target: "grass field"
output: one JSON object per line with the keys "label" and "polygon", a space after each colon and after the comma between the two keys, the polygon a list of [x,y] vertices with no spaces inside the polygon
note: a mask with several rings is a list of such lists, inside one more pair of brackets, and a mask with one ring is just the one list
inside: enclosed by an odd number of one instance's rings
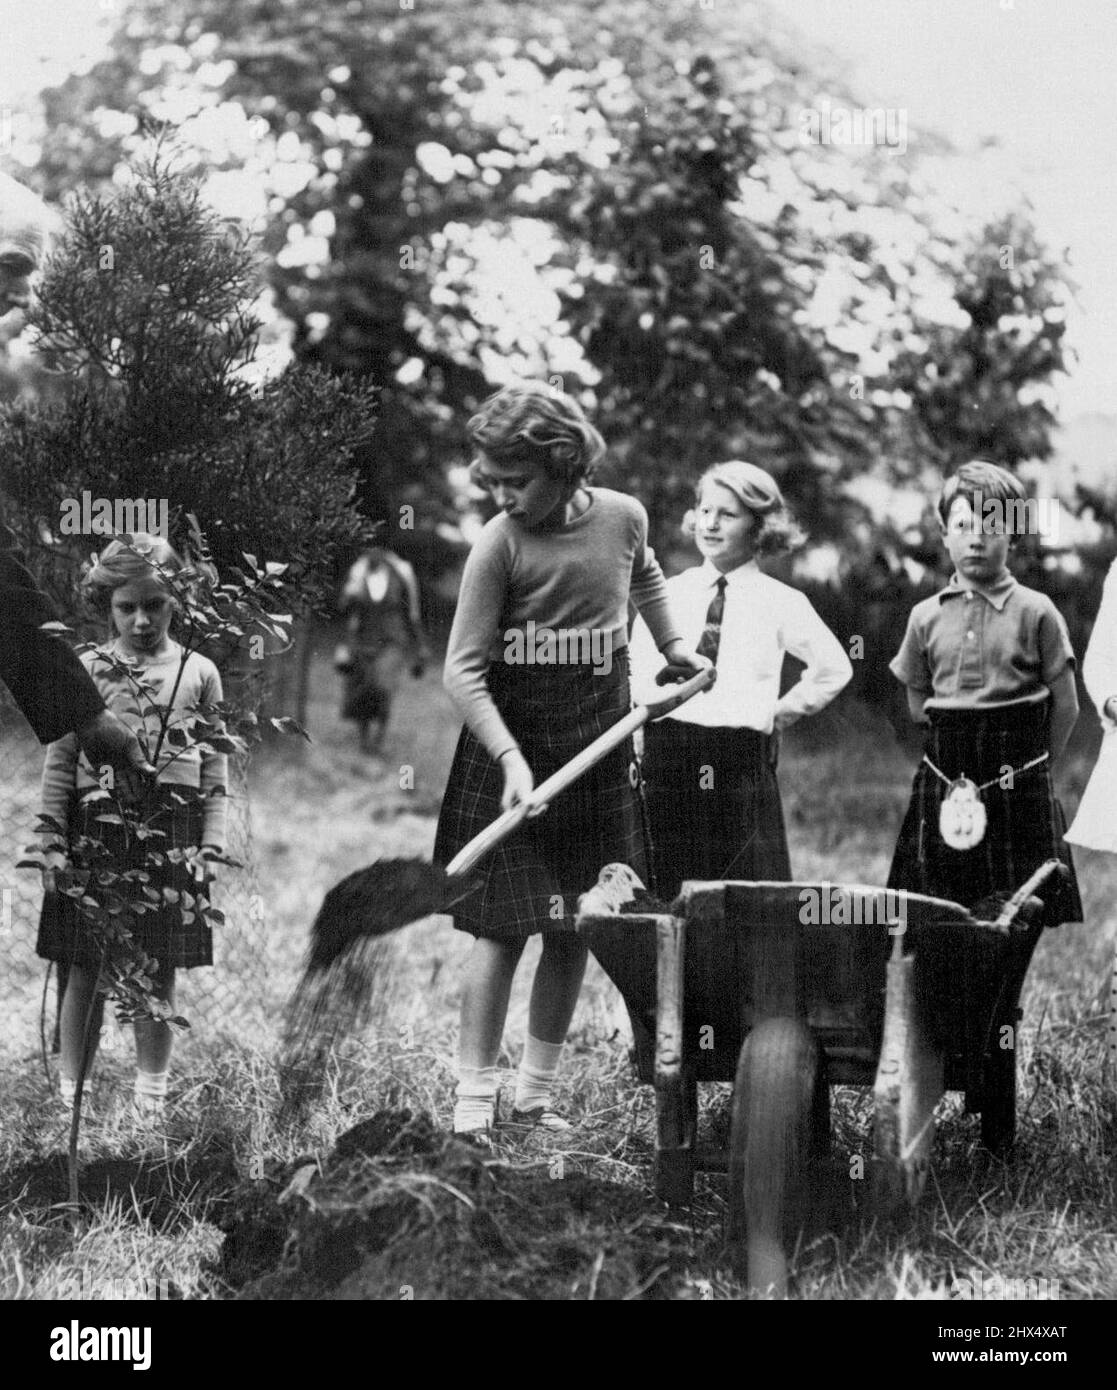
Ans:
{"label": "grass field", "polygon": [[[725,1180],[701,1177],[692,1209],[669,1212],[651,1194],[653,1097],[631,1074],[626,1014],[610,984],[592,963],[566,1052],[559,1099],[576,1124],[571,1135],[499,1143],[490,1155],[447,1138],[460,973],[468,941],[435,918],[398,935],[375,1027],[343,1048],[320,1104],[300,1123],[278,1124],[275,1052],[282,1007],[293,983],[311,919],[327,887],[377,856],[426,855],[458,724],[433,674],[401,694],[381,759],[360,756],[351,730],[337,722],[335,680],[323,653],[315,662],[309,748],[285,740],[257,757],[252,780],[254,823],[269,937],[266,999],[246,981],[242,1010],[182,1048],[172,1075],[173,1110],[165,1140],[137,1133],[127,1116],[131,1050],[100,1062],[83,1150],[86,1215],[76,1230],[64,1209],[63,1122],[30,1039],[24,1059],[4,1064],[0,1108],[0,1298],[110,1297],[157,1288],[170,1297],[371,1298],[719,1298],[743,1295],[724,1244]],[[1078,859],[1089,921],[1046,934],[1029,976],[1020,1056],[1019,1141],[1010,1167],[983,1159],[976,1124],[951,1097],[942,1104],[933,1171],[921,1208],[911,1220],[876,1225],[855,1219],[799,1251],[793,1298],[943,1298],[955,1276],[1057,1279],[1062,1299],[1117,1297],[1117,1078],[1104,1075],[1105,1017],[1100,1008],[1117,930],[1117,866],[1102,855]],[[786,740],[781,770],[795,874],[807,878],[883,882],[915,759],[887,726],[860,712],[832,712]],[[868,1150],[866,1097],[847,1087],[834,1094],[835,1152]],[[517,1062],[535,951],[529,949],[516,984],[503,1064]],[[728,1088],[708,1086],[701,1094],[702,1126],[725,1133]],[[1090,762],[1088,746],[1063,771],[1064,803],[1075,804]]]}

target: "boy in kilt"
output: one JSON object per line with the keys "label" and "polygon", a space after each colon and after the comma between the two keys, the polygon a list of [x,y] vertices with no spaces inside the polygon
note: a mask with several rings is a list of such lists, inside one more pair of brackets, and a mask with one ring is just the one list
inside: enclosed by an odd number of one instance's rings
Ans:
{"label": "boy in kilt", "polygon": [[[635,498],[588,484],[593,469],[605,452],[604,442],[572,398],[540,384],[505,387],[486,401],[467,427],[479,454],[472,467],[474,480],[488,489],[501,512],[486,524],[467,561],[446,658],[444,682],[465,720],[441,807],[434,860],[445,865],[469,840],[628,712],[627,605],[636,602],[668,664],[692,674],[710,664],[685,647],[670,616],[663,574],[647,542],[647,514]],[[494,1123],[499,1049],[515,970],[529,935],[543,933],[542,953],[533,984],[525,1046],[517,1078],[513,1121],[558,1130],[570,1126],[551,1106],[551,1090],[584,972],[587,950],[573,929],[578,895],[592,887],[603,864],[621,860],[646,875],[638,773],[630,739],[561,795],[545,816],[533,817],[481,864],[479,890],[454,911],[455,926],[474,935],[462,1000],[454,1132],[484,1136]]]}
{"label": "boy in kilt", "polygon": [[901,647],[889,668],[906,687],[911,717],[927,726],[925,746],[893,858],[888,886],[953,900],[971,908],[989,896],[1011,894],[1045,859],[1058,858],[1066,871],[1050,878],[1043,893],[1045,925],[1082,920],[1082,905],[1065,832],[1064,814],[1053,792],[1051,769],[1068,741],[1078,715],[1073,652],[1063,618],[1047,596],[1016,583],[1006,563],[1028,505],[1022,484],[1004,469],[980,460],[964,464],[944,485],[938,504],[941,531],[955,571],[946,587],[913,608]]}

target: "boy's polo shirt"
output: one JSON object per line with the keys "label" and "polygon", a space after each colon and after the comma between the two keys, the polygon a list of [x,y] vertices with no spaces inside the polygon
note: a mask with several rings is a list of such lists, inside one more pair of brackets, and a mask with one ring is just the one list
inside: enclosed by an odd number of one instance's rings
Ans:
{"label": "boy's polo shirt", "polygon": [[944,708],[986,708],[1021,701],[1037,701],[1046,697],[1048,686],[1076,661],[1065,622],[1049,597],[1020,584],[1008,573],[987,588],[964,588],[956,573],[944,590],[921,602],[911,611],[901,648],[889,668],[906,687],[927,695],[926,706]]}

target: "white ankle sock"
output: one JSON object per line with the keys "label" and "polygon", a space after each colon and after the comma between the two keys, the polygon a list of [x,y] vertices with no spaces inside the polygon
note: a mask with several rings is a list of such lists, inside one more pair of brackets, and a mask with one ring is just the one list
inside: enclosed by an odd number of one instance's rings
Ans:
{"label": "white ankle sock", "polygon": [[550,1043],[536,1038],[529,1033],[525,1039],[524,1051],[518,1071],[514,1105],[517,1111],[528,1111],[550,1107],[551,1094],[564,1043]]}
{"label": "white ankle sock", "polygon": [[494,1104],[497,1087],[497,1069],[495,1065],[486,1067],[471,1067],[459,1063],[453,1126],[454,1132],[471,1132],[491,1127],[494,1116]]}
{"label": "white ankle sock", "polygon": [[156,1111],[164,1108],[167,1093],[169,1070],[157,1073],[146,1072],[137,1068],[134,1086],[134,1095],[137,1106],[143,1110]]}

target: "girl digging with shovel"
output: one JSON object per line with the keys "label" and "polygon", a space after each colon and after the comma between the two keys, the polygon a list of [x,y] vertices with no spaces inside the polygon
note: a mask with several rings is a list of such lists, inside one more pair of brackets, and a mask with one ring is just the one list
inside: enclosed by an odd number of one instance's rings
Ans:
{"label": "girl digging with shovel", "polygon": [[[465,719],[442,805],[435,848],[435,862],[445,864],[499,814],[529,799],[534,786],[628,713],[627,604],[634,600],[667,663],[685,674],[699,672],[710,664],[683,644],[669,610],[664,576],[647,542],[647,514],[636,499],[588,482],[606,446],[573,398],[541,384],[505,387],[485,402],[467,426],[478,453],[471,472],[502,510],[485,527],[467,562],[447,653],[444,683]],[[515,969],[529,935],[543,933],[543,947],[531,994],[527,1035],[516,1084],[513,1121],[560,1131],[570,1126],[552,1107],[552,1087],[585,968],[586,948],[573,929],[578,895],[592,887],[603,864],[620,860],[645,875],[645,851],[634,750],[629,739],[566,791],[546,818],[533,806],[531,817],[484,861],[477,891],[454,908],[454,926],[475,936],[463,990],[454,1131],[485,1136],[496,1121],[497,1062]]]}

